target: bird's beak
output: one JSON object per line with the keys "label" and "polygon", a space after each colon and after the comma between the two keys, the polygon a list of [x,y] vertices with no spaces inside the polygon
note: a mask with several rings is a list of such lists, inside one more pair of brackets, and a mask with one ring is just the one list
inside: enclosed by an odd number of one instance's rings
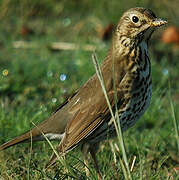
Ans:
{"label": "bird's beak", "polygon": [[168,22],[164,20],[160,19],[156,18],[158,19],[156,19],[151,22],[151,26],[156,27],[157,27],[167,24]]}

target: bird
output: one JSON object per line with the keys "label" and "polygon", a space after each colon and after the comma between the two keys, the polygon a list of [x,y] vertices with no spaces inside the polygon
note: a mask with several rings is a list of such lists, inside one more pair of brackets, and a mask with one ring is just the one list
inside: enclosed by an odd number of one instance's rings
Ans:
{"label": "bird", "polygon": [[[113,34],[112,45],[100,67],[104,81],[107,95],[113,111],[115,111],[115,106],[116,104],[121,128],[123,132],[135,124],[144,113],[149,106],[152,94],[151,64],[148,52],[148,47],[151,36],[156,29],[161,26],[167,24],[167,21],[156,17],[156,15],[149,9],[141,7],[136,7],[128,10],[123,14]],[[111,121],[112,118],[103,92],[101,86],[100,82],[96,73],[95,74],[69,98],[47,119],[26,133],[11,140],[1,145],[0,150],[2,150],[22,142],[27,142],[32,138],[33,141],[44,140],[45,136],[51,140],[59,140],[60,142],[57,148],[57,152],[59,156],[63,156],[68,152],[77,146],[81,145],[81,150],[84,156],[84,161],[86,165],[88,161],[88,154],[90,153],[93,160],[99,179],[103,176],[101,175],[97,161],[96,155],[100,142],[109,138],[112,138],[116,136],[116,131],[114,125]],[[52,156],[50,161],[47,165],[47,167],[53,165],[57,159],[55,152]],[[115,93],[117,97],[117,103],[115,99]],[[85,173],[89,175],[89,171]],[[114,83],[116,87],[114,88]]]}

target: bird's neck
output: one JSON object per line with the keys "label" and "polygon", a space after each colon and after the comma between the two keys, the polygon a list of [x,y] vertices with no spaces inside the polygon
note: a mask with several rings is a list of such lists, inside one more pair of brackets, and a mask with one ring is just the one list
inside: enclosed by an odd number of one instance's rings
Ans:
{"label": "bird's neck", "polygon": [[135,45],[135,41],[134,41],[129,38],[125,36],[119,36],[121,37],[116,37],[113,39],[112,46],[112,50],[111,48],[112,53],[116,56],[114,57],[118,57],[122,58],[126,56],[130,53],[131,49],[133,49]]}
{"label": "bird's neck", "polygon": [[[134,71],[140,66],[141,68],[146,66],[146,58],[147,60],[148,69],[150,69],[150,64],[148,54],[148,48],[147,44],[148,44],[145,40],[135,43],[137,42],[132,39],[124,37],[121,37],[118,41],[118,43],[114,42],[110,53],[115,58],[114,63],[119,64],[120,64],[120,67],[125,71],[131,71],[131,69],[132,67]],[[117,65],[114,66],[118,67]]]}
{"label": "bird's neck", "polygon": [[149,57],[148,52],[147,42],[146,41],[142,41],[142,42],[133,48],[130,52],[127,59],[128,59],[128,61],[125,65],[126,68],[127,66],[127,71],[134,72],[138,73],[139,70],[143,75],[144,77],[149,76],[150,76],[151,72],[151,65]]}
{"label": "bird's neck", "polygon": [[112,54],[116,57],[120,59],[124,59],[125,57],[130,55],[132,52],[137,51],[137,50],[140,46],[143,50],[144,47],[146,51],[147,49],[147,45],[146,41],[142,40],[138,38],[133,38],[135,39],[125,36],[127,35],[122,35],[118,36],[114,36],[114,38],[112,44]]}
{"label": "bird's neck", "polygon": [[120,61],[120,60],[125,59],[130,57],[133,58],[137,55],[138,51],[146,52],[148,56],[148,46],[147,48],[148,43],[145,39],[141,40],[142,39],[133,39],[123,35],[119,36],[114,37],[112,44],[112,48],[110,50],[113,55],[116,59]]}

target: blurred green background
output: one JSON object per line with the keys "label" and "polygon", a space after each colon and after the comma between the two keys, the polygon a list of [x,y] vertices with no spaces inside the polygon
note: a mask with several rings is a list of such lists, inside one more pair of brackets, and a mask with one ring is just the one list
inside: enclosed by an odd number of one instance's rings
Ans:
{"label": "blurred green background", "polygon": [[[150,43],[150,55],[152,60],[153,94],[151,105],[149,109],[136,125],[124,134],[129,162],[130,164],[134,156],[137,156],[133,174],[134,179],[140,178],[144,179],[179,178],[178,173],[179,163],[177,143],[173,122],[174,116],[177,120],[179,116],[179,92],[179,40],[171,41],[172,37],[179,37],[179,31],[176,36],[177,31],[170,31],[173,33],[162,33],[170,27],[177,29],[179,26],[179,4],[178,0],[163,0],[159,1],[151,0],[122,0],[99,1],[97,0],[35,0],[31,1],[25,0],[0,0],[0,143],[3,143],[12,138],[28,130],[33,126],[31,122],[37,123],[48,117],[58,106],[90,77],[95,71],[91,59],[92,52],[89,48],[84,50],[85,45],[91,45],[95,50],[101,62],[104,58],[110,46],[112,29],[119,20],[123,12],[129,8],[139,6],[151,9],[157,16],[169,20],[169,25],[161,28],[154,34]],[[62,177],[57,169],[53,170],[46,174],[40,170],[49,159],[50,149],[47,143],[35,144],[32,153],[29,158],[28,152],[30,145],[19,145],[3,152],[0,152],[0,177],[7,179],[20,179],[34,178],[41,179],[52,178],[62,179]],[[100,162],[102,171],[106,179],[117,178],[121,179],[123,176],[120,166],[116,167],[113,163],[113,156],[107,141],[98,154],[98,158]],[[57,49],[52,46],[56,42],[62,42],[73,43],[79,49],[67,50]],[[172,102],[175,113],[173,117],[171,105]],[[106,168],[109,162],[113,164],[110,168]],[[79,157],[77,149],[74,153]],[[69,158],[69,164],[74,161]],[[92,166],[92,172],[95,174],[94,170]],[[81,170],[82,175],[85,173]]]}

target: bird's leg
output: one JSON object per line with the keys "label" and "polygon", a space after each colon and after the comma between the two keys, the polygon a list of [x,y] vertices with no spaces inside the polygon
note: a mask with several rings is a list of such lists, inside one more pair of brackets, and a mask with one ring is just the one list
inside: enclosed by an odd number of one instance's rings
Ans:
{"label": "bird's leg", "polygon": [[99,146],[98,145],[96,146],[90,147],[89,151],[90,151],[91,156],[94,162],[95,168],[96,171],[98,176],[98,180],[102,180],[102,176],[99,168],[96,156],[96,152],[98,148],[95,148]]}
{"label": "bird's leg", "polygon": [[86,175],[88,178],[90,173],[89,170],[89,162],[88,164],[89,160],[88,156],[89,150],[89,144],[85,143],[82,145],[82,149],[81,149],[83,156],[85,168]]}

